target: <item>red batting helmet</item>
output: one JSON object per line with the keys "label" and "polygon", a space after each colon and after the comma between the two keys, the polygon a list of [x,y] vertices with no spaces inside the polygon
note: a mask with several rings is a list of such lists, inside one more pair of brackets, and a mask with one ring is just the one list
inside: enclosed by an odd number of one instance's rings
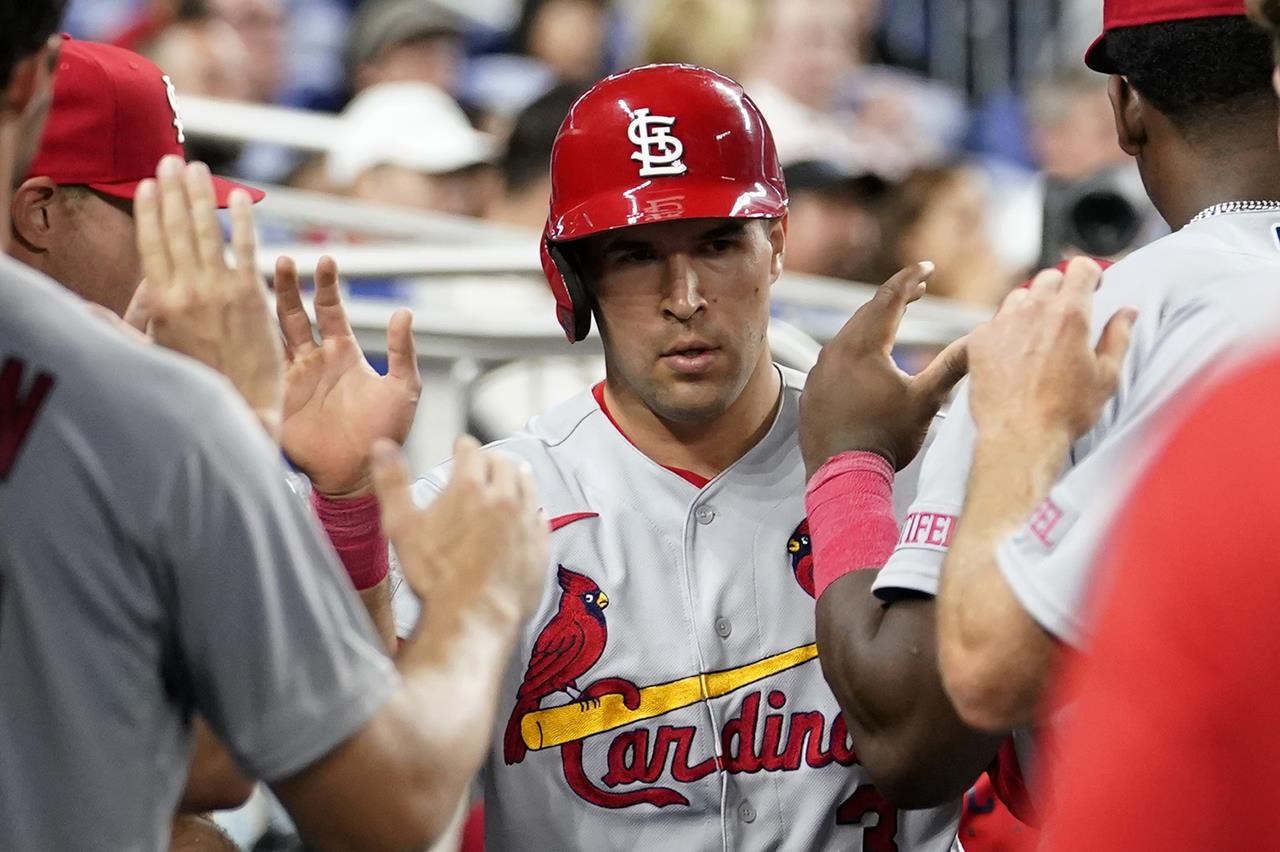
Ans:
{"label": "red batting helmet", "polygon": [[637,67],[602,80],[575,103],[560,129],[552,149],[550,209],[542,243],[542,265],[556,300],[558,319],[571,343],[585,338],[591,323],[591,297],[572,253],[563,244],[609,230],[676,219],[715,218],[775,218],[786,214],[788,198],[772,135],[761,113],[737,82],[715,72],[694,66],[668,64]]}

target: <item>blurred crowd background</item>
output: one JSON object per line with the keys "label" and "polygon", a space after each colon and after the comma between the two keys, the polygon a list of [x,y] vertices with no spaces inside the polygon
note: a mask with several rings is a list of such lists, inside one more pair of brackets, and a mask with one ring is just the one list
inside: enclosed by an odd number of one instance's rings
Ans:
{"label": "blurred crowd background", "polygon": [[181,96],[197,95],[334,113],[342,119],[323,153],[304,153],[260,143],[193,140],[188,154],[243,179],[470,217],[530,230],[541,228],[546,211],[548,154],[556,130],[578,93],[610,71],[648,62],[688,62],[708,66],[741,80],[774,129],[792,196],[788,270],[877,283],[905,264],[927,258],[938,264],[931,293],[989,307],[1032,270],[1076,253],[1115,258],[1160,234],[1162,226],[1145,198],[1132,164],[1116,145],[1104,76],[1085,71],[1081,58],[1102,17],[1098,0],[472,0],[74,0],[65,26],[73,36],[116,43],[147,54],[168,72]]}

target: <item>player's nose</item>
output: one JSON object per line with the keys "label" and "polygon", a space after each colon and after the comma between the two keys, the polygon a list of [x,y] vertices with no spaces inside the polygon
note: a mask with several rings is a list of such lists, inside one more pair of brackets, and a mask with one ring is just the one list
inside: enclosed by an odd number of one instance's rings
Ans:
{"label": "player's nose", "polygon": [[689,255],[682,252],[675,252],[668,257],[664,265],[665,288],[664,311],[681,321],[687,321],[707,304],[701,294],[698,275]]}

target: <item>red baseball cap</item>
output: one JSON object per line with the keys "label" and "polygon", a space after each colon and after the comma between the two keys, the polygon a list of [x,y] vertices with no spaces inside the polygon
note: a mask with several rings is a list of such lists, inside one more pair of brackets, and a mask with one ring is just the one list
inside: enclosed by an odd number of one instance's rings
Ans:
{"label": "red baseball cap", "polygon": [[[166,155],[184,156],[184,132],[172,83],[159,67],[136,53],[107,44],[75,40],[64,36],[54,80],[53,98],[39,151],[27,177],[48,177],[63,185],[85,185],[106,195],[131,200],[140,181],[155,175],[159,161]],[[231,190],[244,189],[255,203],[265,197],[263,191],[216,176],[213,180],[218,205],[226,208]]]}
{"label": "red baseball cap", "polygon": [[1103,13],[1103,33],[1091,44],[1085,55],[1085,63],[1090,69],[1107,74],[1120,73],[1106,53],[1105,41],[1107,33],[1119,28],[1167,22],[1216,17],[1242,17],[1246,15],[1245,0],[1104,0]]}

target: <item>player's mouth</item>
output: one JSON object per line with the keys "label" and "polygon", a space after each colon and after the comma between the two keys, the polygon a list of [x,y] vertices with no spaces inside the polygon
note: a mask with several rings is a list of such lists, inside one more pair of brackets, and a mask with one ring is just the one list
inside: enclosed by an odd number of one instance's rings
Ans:
{"label": "player's mouth", "polygon": [[698,375],[704,373],[710,369],[719,351],[718,347],[699,339],[686,339],[678,342],[664,351],[661,356],[661,362],[674,372],[684,375]]}

